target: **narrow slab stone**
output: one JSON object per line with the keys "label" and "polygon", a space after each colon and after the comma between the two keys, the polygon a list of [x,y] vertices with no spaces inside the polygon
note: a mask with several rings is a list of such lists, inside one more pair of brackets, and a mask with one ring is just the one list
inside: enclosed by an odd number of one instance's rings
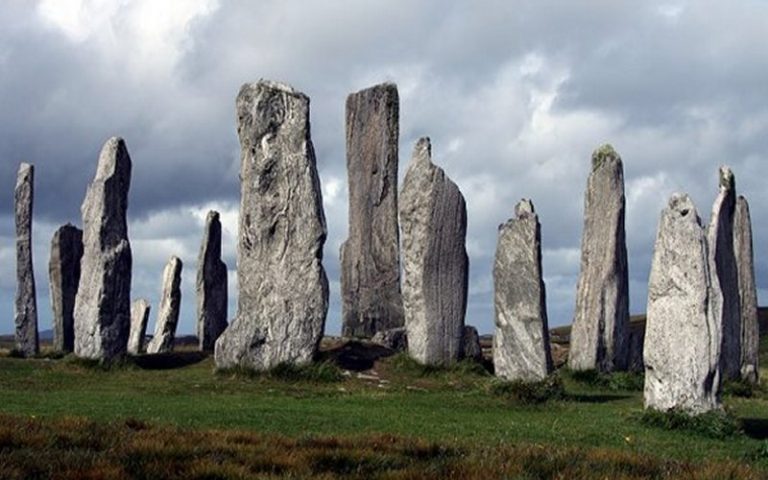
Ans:
{"label": "narrow slab stone", "polygon": [[495,375],[507,380],[535,381],[544,379],[553,369],[546,306],[546,295],[541,262],[541,239],[540,224],[532,202],[524,199],[515,206],[515,217],[500,226],[493,273],[494,281],[495,331],[493,347]]}
{"label": "narrow slab stone", "polygon": [[592,170],[588,180],[584,208],[584,226],[581,249],[581,268],[577,289],[575,314],[572,329],[568,364],[572,370],[596,370],[607,372],[627,369],[628,345],[627,341],[629,316],[628,270],[625,230],[625,204],[623,166],[621,158],[610,145],[603,145],[592,153]]}
{"label": "narrow slab stone", "polygon": [[161,297],[155,331],[152,339],[147,346],[147,353],[153,354],[160,353],[167,353],[173,351],[176,331],[178,322],[181,299],[181,284],[182,262],[177,256],[171,256],[164,270]]}
{"label": "narrow slab stone", "polygon": [[128,352],[133,355],[137,355],[144,352],[146,333],[151,308],[149,302],[144,299],[136,299],[131,306],[131,322],[129,340],[127,348]]}
{"label": "narrow slab stone", "polygon": [[310,134],[309,97],[287,85],[262,80],[242,87],[237,99],[238,134],[241,146],[241,197],[238,248],[238,279],[239,289],[238,310],[235,318],[215,343],[215,358],[218,369],[238,367],[260,370],[269,369],[281,363],[305,364],[313,360],[323,334],[328,306],[328,283],[322,264],[322,255],[327,233],[314,150]]}
{"label": "narrow slab stone", "polygon": [[18,172],[14,195],[15,205],[17,281],[17,286],[15,298],[15,340],[17,352],[26,357],[37,355],[39,351],[38,326],[35,282],[34,275],[32,252],[32,225],[34,186],[34,166],[27,163],[21,163]]}
{"label": "narrow slab stone", "polygon": [[203,239],[198,258],[198,266],[196,282],[198,320],[196,325],[200,351],[213,351],[216,341],[227,326],[227,304],[228,300],[227,283],[227,266],[221,259],[221,225],[218,212],[210,211],[207,215]]}
{"label": "narrow slab stone", "polygon": [[346,143],[349,190],[349,237],[341,246],[342,336],[371,338],[377,331],[404,326],[403,306],[400,285],[400,264],[397,185],[398,170],[399,102],[397,88],[394,84],[381,84],[349,95],[346,102]]}
{"label": "narrow slab stone", "polygon": [[479,335],[477,329],[473,326],[466,325],[463,330],[462,341],[462,352],[460,356],[463,359],[472,360],[480,363],[483,359],[483,354]]}
{"label": "narrow slab stone", "polygon": [[469,264],[465,246],[467,221],[465,201],[456,184],[447,177],[442,169],[431,162],[431,146],[429,138],[421,138],[415,146],[412,161],[407,170],[401,191],[400,214],[403,244],[403,298],[409,355],[423,364],[441,365],[450,363],[460,359],[466,309]]}
{"label": "narrow slab stone", "polygon": [[628,366],[627,370],[633,372],[643,372],[645,368],[643,358],[643,353],[645,338],[645,322],[630,322],[629,328],[628,345]]}
{"label": "narrow slab stone", "polygon": [[408,346],[407,337],[407,332],[405,327],[399,327],[387,330],[382,330],[376,333],[371,340],[372,342],[386,347],[392,350],[403,352],[407,351]]}
{"label": "narrow slab stone", "polygon": [[709,268],[712,275],[712,281],[722,293],[722,297],[713,297],[710,308],[720,324],[721,339],[722,343],[720,360],[723,380],[735,380],[741,377],[741,314],[737,266],[734,251],[734,232],[733,228],[736,203],[735,179],[730,169],[724,166],[719,169],[719,192],[713,205],[707,236],[709,252]]}
{"label": "narrow slab stone", "polygon": [[65,352],[72,352],[74,348],[74,305],[80,278],[80,264],[83,252],[82,235],[82,230],[70,224],[66,224],[58,229],[52,238],[49,265],[50,294],[53,313],[53,347],[56,351]]}
{"label": "narrow slab stone", "polygon": [[734,220],[734,253],[737,266],[741,319],[741,378],[754,384],[759,383],[759,337],[758,308],[754,266],[752,232],[748,201],[742,196],[738,196],[736,204]]}
{"label": "narrow slab stone", "polygon": [[83,256],[81,262],[81,276],[75,303],[74,317],[75,325],[75,354],[79,357],[105,361],[109,361],[125,355],[130,327],[130,295],[132,264],[132,254],[127,232],[127,220],[128,192],[130,187],[131,161],[125,143],[121,138],[113,137],[106,142],[101,151],[95,177],[89,186],[81,209],[83,220]]}
{"label": "narrow slab stone", "polygon": [[680,409],[696,415],[720,407],[720,324],[710,308],[713,297],[721,297],[718,285],[712,282],[714,275],[710,275],[706,234],[693,203],[686,194],[674,194],[661,214],[650,273],[644,351],[645,373],[644,399],[646,408],[661,410]]}

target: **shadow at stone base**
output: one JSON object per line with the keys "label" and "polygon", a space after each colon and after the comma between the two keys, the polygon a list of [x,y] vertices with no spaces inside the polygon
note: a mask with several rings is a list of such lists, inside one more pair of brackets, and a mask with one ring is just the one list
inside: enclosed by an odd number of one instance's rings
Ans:
{"label": "shadow at stone base", "polygon": [[161,370],[181,368],[198,363],[204,360],[209,355],[203,352],[191,351],[185,352],[177,352],[154,354],[145,354],[133,357],[133,362],[140,368],[147,370]]}
{"label": "shadow at stone base", "polygon": [[566,400],[581,403],[594,403],[598,404],[611,402],[614,401],[618,401],[630,398],[630,396],[626,395],[593,394],[566,394]]}
{"label": "shadow at stone base", "polygon": [[763,440],[768,439],[768,418],[746,418],[742,420],[742,425],[745,435],[756,440]]}
{"label": "shadow at stone base", "polygon": [[319,353],[317,357],[318,361],[329,361],[335,364],[340,368],[347,370],[359,372],[368,370],[373,368],[375,362],[379,359],[394,355],[396,352],[390,349],[380,345],[352,340]]}

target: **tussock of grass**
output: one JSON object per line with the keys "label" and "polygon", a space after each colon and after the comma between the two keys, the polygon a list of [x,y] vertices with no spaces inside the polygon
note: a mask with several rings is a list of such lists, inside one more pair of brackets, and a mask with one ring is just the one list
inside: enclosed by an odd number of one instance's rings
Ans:
{"label": "tussock of grass", "polygon": [[765,393],[760,385],[756,385],[746,380],[731,380],[723,383],[723,394],[726,395],[743,398],[748,398],[759,397]]}
{"label": "tussock of grass", "polygon": [[624,372],[602,373],[595,370],[586,370],[580,371],[564,369],[564,374],[574,381],[586,385],[590,387],[612,391],[642,391],[644,386],[644,374],[637,372]]}
{"label": "tussock of grass", "polygon": [[418,377],[422,377],[439,376],[448,374],[452,374],[462,376],[489,376],[490,374],[481,363],[468,359],[463,360],[447,365],[442,366],[424,365],[412,358],[406,353],[399,353],[391,358],[390,362],[394,370],[400,373]]}
{"label": "tussock of grass", "polygon": [[697,415],[692,415],[680,410],[661,411],[648,409],[639,414],[639,421],[645,425],[670,430],[680,430],[689,432],[715,439],[726,439],[741,434],[741,426],[738,420],[726,412],[722,411],[713,411]]}
{"label": "tussock of grass", "polygon": [[521,380],[511,381],[495,381],[490,384],[490,393],[503,398],[513,403],[525,405],[539,404],[551,401],[564,399],[566,395],[562,380],[557,375],[551,375],[545,379],[540,381],[525,381]]}
{"label": "tussock of grass", "polygon": [[256,379],[261,378],[289,382],[331,383],[338,382],[344,379],[342,372],[336,365],[327,361],[322,362],[316,362],[305,365],[297,365],[289,363],[282,363],[267,371],[262,372],[242,368],[226,369],[216,370],[219,375],[233,375]]}

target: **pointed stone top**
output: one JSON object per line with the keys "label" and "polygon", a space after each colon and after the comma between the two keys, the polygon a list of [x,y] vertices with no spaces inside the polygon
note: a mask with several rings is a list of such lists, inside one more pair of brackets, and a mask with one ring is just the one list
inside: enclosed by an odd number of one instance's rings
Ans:
{"label": "pointed stone top", "polygon": [[16,188],[23,183],[30,181],[29,179],[34,175],[34,166],[28,163],[22,162],[19,166],[19,171],[18,169]]}
{"label": "pointed stone top", "polygon": [[592,170],[593,172],[599,169],[607,162],[617,162],[621,163],[621,158],[611,145],[606,143],[597,148],[592,155]]}
{"label": "pointed stone top", "polygon": [[719,188],[722,190],[731,190],[731,191],[735,189],[735,177],[730,167],[726,166],[721,166],[719,169]]}
{"label": "pointed stone top", "polygon": [[103,146],[99,157],[96,175],[95,179],[102,180],[117,174],[124,175],[130,178],[131,161],[124,140],[120,137],[114,136],[107,140]]}
{"label": "pointed stone top", "polygon": [[431,142],[429,137],[421,137],[416,143],[414,148],[413,155],[413,162],[415,163],[425,161],[431,164]]}
{"label": "pointed stone top", "polygon": [[206,219],[208,223],[216,221],[218,221],[220,216],[219,212],[214,210],[210,210],[207,214],[207,219]]}
{"label": "pointed stone top", "polygon": [[682,217],[688,217],[694,219],[693,221],[700,222],[696,208],[693,202],[687,193],[674,193],[670,198],[668,205],[668,209],[677,213]]}
{"label": "pointed stone top", "polygon": [[534,205],[530,199],[522,199],[515,205],[515,214],[517,218],[527,217],[531,215],[535,214]]}
{"label": "pointed stone top", "polygon": [[181,264],[182,262],[180,258],[174,255],[171,255],[169,259],[169,264],[172,263],[177,264],[175,263]]}

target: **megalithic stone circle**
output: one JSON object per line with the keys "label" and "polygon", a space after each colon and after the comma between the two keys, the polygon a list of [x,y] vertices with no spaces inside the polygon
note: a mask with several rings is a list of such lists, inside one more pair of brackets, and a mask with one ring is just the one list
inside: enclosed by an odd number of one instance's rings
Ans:
{"label": "megalithic stone circle", "polygon": [[734,251],[738,275],[738,283],[741,317],[741,379],[757,385],[759,379],[759,338],[758,305],[755,276],[752,231],[749,204],[744,196],[737,196],[734,223]]}
{"label": "megalithic stone circle", "polygon": [[82,231],[69,223],[56,230],[51,241],[51,246],[49,264],[49,281],[51,302],[53,314],[53,349],[62,352],[72,352],[74,348],[74,305],[80,278],[81,259],[83,254]]}
{"label": "megalithic stone circle", "polygon": [[200,351],[214,351],[215,342],[227,326],[227,304],[228,300],[227,267],[221,258],[222,231],[218,212],[210,211],[207,215],[202,243],[199,252],[196,282],[197,304],[197,332]]}

